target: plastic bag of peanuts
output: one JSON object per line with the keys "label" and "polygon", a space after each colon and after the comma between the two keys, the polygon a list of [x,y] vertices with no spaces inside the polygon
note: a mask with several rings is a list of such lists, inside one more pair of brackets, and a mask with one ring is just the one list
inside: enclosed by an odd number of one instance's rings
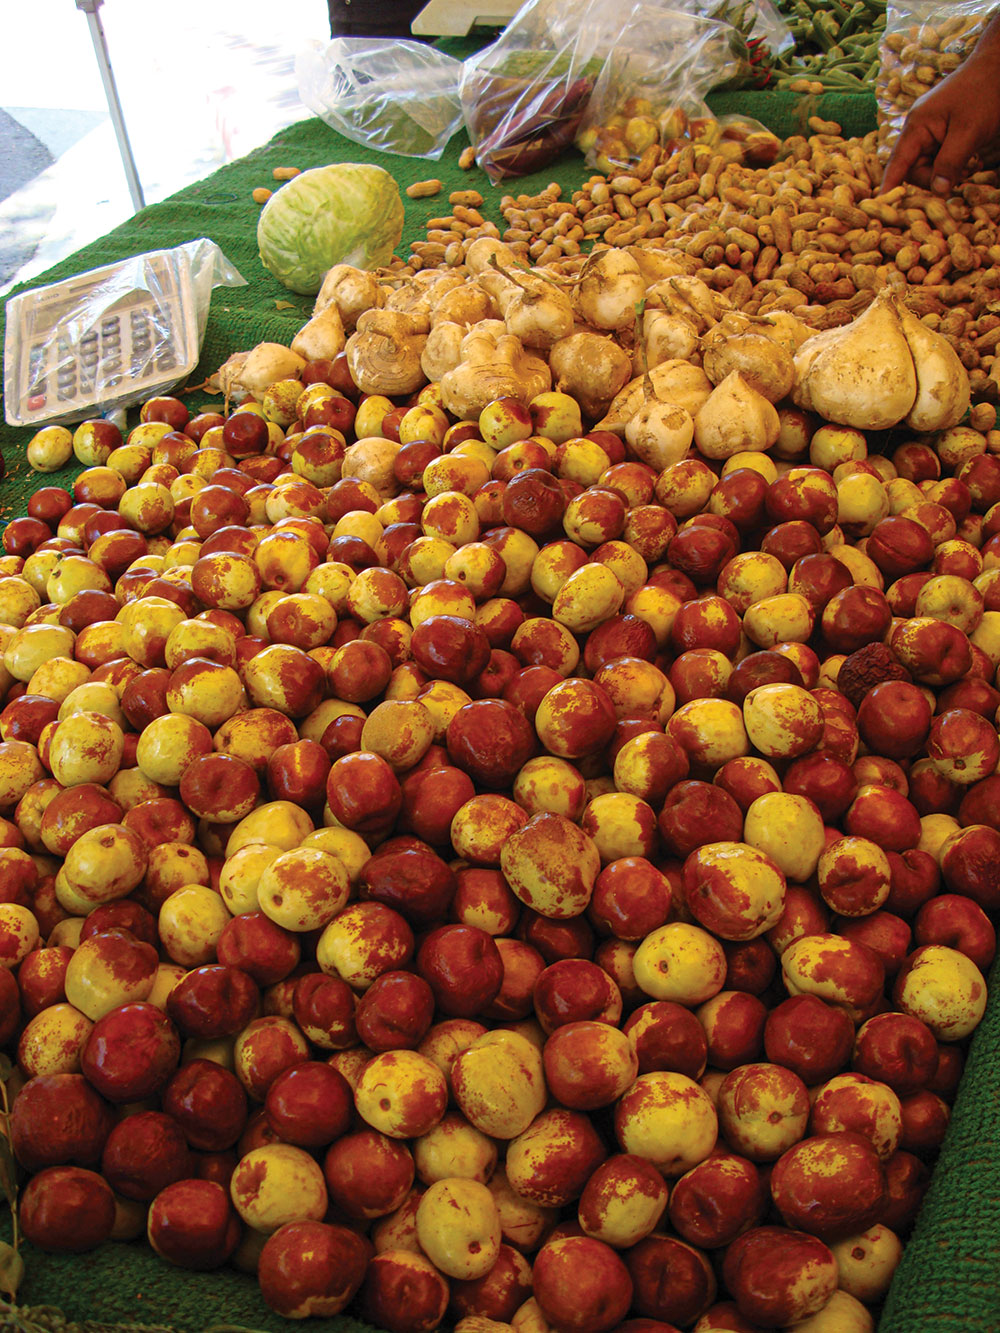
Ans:
{"label": "plastic bag of peanuts", "polygon": [[633,170],[647,152],[658,154],[661,144],[677,136],[675,122],[678,111],[692,120],[706,112],[702,99],[707,92],[745,69],[745,48],[736,30],[729,24],[673,9],[660,9],[639,2],[628,12],[619,37],[596,80],[575,144],[585,154],[587,167],[604,171]]}
{"label": "plastic bag of peanuts", "polygon": [[945,0],[904,0],[904,4],[889,1],[876,87],[879,159],[887,162],[909,110],[918,98],[961,64],[974,48],[985,25],[995,9],[995,0],[962,0],[958,4]]}

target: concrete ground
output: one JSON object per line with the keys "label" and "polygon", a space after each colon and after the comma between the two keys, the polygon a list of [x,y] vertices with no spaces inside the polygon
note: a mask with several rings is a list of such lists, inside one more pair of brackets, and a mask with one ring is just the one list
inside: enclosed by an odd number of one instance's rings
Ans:
{"label": "concrete ground", "polygon": [[[294,70],[295,54],[309,39],[329,39],[327,0],[239,0],[106,0],[98,11],[146,204],[160,200],[267,141],[279,129],[310,114],[299,100]],[[0,100],[0,296],[128,219],[133,209],[87,17],[71,0],[30,0],[23,4],[5,4],[2,24],[6,57]]]}

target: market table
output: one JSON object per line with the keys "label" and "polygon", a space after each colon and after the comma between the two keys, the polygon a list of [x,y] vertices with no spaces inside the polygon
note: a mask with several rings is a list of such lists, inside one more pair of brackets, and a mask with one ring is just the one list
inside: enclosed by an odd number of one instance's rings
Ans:
{"label": "market table", "polygon": [[[189,382],[199,384],[232,353],[264,340],[287,342],[310,315],[312,299],[287,292],[260,264],[254,239],[258,207],[250,197],[254,187],[272,184],[272,168],[291,165],[302,169],[335,161],[376,162],[391,171],[401,187],[434,175],[449,189],[476,187],[487,197],[483,211],[499,220],[498,203],[503,191],[533,193],[554,179],[568,192],[586,175],[580,155],[573,152],[545,171],[492,190],[480,171],[461,172],[457,157],[468,140],[458,134],[439,162],[376,154],[340,137],[316,118],[285,128],[266,145],[141,213],[25,286],[39,286],[115,260],[205,236],[215,241],[248,282],[246,286],[214,292],[200,363]],[[987,1012],[973,1038],[951,1125],[929,1192],[879,1322],[879,1333],[985,1333],[1000,1326],[1000,968],[994,967]],[[175,1269],[156,1258],[144,1243],[106,1245],[81,1257],[45,1255],[25,1247],[27,1272],[19,1295],[23,1305],[56,1304],[72,1318],[197,1330],[220,1325],[280,1330],[290,1325],[266,1310],[252,1278],[229,1270],[202,1275]],[[845,134],[861,134],[874,127],[874,97],[764,93],[718,93],[708,99],[715,113],[748,113],[782,136],[801,131],[811,114],[839,121]],[[27,467],[24,448],[33,431],[2,426],[0,439],[8,474],[0,486],[0,522],[23,512],[27,498],[39,484],[67,484],[80,468],[70,467],[42,478]],[[440,210],[440,199],[408,200],[400,254],[423,235],[423,222]],[[366,1327],[347,1317],[320,1322],[343,1333]],[[194,395],[192,404],[213,401]]]}

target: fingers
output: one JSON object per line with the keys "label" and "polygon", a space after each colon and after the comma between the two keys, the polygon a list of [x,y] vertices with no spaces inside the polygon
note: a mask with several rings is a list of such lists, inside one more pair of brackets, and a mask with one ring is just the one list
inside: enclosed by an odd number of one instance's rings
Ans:
{"label": "fingers", "polygon": [[912,170],[921,159],[936,160],[940,141],[925,124],[908,121],[901,132],[886,167],[880,189],[884,194],[910,178]]}
{"label": "fingers", "polygon": [[952,121],[933,163],[931,188],[935,194],[946,195],[950,193],[957,182],[967,174],[968,165],[976,147],[976,132],[968,126]]}

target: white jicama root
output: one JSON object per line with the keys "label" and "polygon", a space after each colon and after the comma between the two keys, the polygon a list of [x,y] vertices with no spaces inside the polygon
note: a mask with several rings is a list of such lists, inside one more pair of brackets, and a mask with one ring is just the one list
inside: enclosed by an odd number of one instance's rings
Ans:
{"label": "white jicama root", "polygon": [[431,330],[420,356],[421,368],[428,381],[432,383],[440,380],[443,375],[458,365],[461,359],[461,344],[468,330],[464,325],[450,321],[435,323]]}
{"label": "white jicama root", "polygon": [[471,245],[466,254],[466,266],[476,276],[480,286],[495,301],[510,334],[518,338],[523,346],[546,350],[573,331],[575,319],[572,303],[568,295],[557,286],[536,272],[520,269],[515,255],[507,246],[491,238],[480,238]]}
{"label": "white jicama root", "polygon": [[636,370],[640,372],[645,368],[651,369],[669,360],[676,359],[688,360],[697,352],[699,344],[698,333],[692,321],[685,316],[664,310],[646,308],[643,315],[642,328],[643,340],[641,350],[637,347],[635,355]]}
{"label": "white jicama root", "polygon": [[248,393],[258,397],[273,383],[286,379],[298,379],[306,364],[306,360],[282,344],[265,342],[257,345],[248,353],[238,373],[239,385]]}
{"label": "white jicama root", "polygon": [[780,421],[774,405],[753,388],[734,370],[717,386],[694,419],[694,437],[697,448],[704,457],[715,460],[723,460],[742,452],[765,451],[773,446],[780,432]]}
{"label": "white jicama root", "polygon": [[308,361],[328,359],[332,360],[345,348],[346,336],[339,311],[335,303],[331,303],[316,314],[300,329],[291,342],[291,350]]}
{"label": "white jicama root", "polygon": [[[702,368],[682,359],[674,359],[649,369],[648,377],[656,397],[662,401],[684,407],[694,418],[714,389]],[[616,396],[604,417],[596,424],[595,429],[607,430],[622,434],[628,422],[640,408],[647,396],[647,376],[638,376],[628,383]]]}
{"label": "white jicama root", "polygon": [[452,322],[462,325],[469,326],[487,318],[495,318],[499,312],[495,302],[479,283],[465,281],[457,288],[450,289],[435,297],[430,310],[431,327],[443,322]]}
{"label": "white jicama root", "polygon": [[914,363],[891,292],[880,293],[862,314],[849,324],[819,333],[802,344],[794,359],[796,378],[791,397],[797,406],[817,413],[827,421],[864,430],[886,429],[905,419],[917,397],[917,377]]}
{"label": "white jicama root", "polygon": [[465,285],[465,280],[452,271],[427,270],[414,275],[411,281],[397,287],[387,295],[384,304],[385,309],[398,311],[427,319],[429,324],[432,310],[452,290],[461,290]]}
{"label": "white jicama root", "polygon": [[419,360],[428,335],[426,317],[408,315],[398,311],[372,309],[361,316],[355,331],[346,342],[348,366],[355,383],[364,394],[383,394],[390,397],[412,393],[421,388],[426,381]]}
{"label": "white jicama root", "polygon": [[558,288],[533,274],[519,275],[507,274],[508,286],[495,295],[509,332],[520,340],[524,346],[546,350],[571,333],[575,323],[573,308],[568,296]]}
{"label": "white jicama root", "polygon": [[242,385],[240,375],[249,353],[242,351],[230,355],[208,380],[209,385],[222,393],[228,405],[229,401],[241,402],[248,396],[248,392]]}
{"label": "white jicama root", "polygon": [[625,438],[640,461],[660,472],[683,459],[688,453],[694,434],[694,422],[688,410],[673,404],[649,396],[625,427]]}
{"label": "white jicama root", "polygon": [[631,361],[627,353],[606,335],[590,331],[577,331],[554,344],[549,355],[549,363],[556,389],[573,397],[589,419],[600,418],[632,374]]}
{"label": "white jicama root", "polygon": [[752,329],[742,332],[729,334],[723,329],[724,321],[707,333],[702,341],[702,362],[706,375],[717,386],[733,371],[738,371],[744,380],[771,403],[776,403],[787,397],[795,380],[795,368],[792,355],[775,341]]}
{"label": "white jicama root", "polygon": [[968,373],[954,350],[944,337],[927,327],[902,303],[897,306],[903,333],[914,361],[917,383],[916,399],[904,420],[906,425],[918,432],[934,432],[949,429],[961,420],[969,406],[970,388]]}
{"label": "white jicama root", "polygon": [[624,250],[608,248],[592,252],[583,268],[574,290],[576,310],[586,322],[596,328],[611,331],[631,328],[636,321],[638,307],[645,297],[646,285],[635,259]]}
{"label": "white jicama root", "polygon": [[516,336],[502,332],[497,336],[489,331],[488,322],[472,327],[461,342],[461,362],[439,380],[444,408],[462,420],[476,420],[485,406],[496,398],[508,396],[516,398],[525,405],[533,398],[551,388],[551,372],[545,361],[527,352]]}
{"label": "white jicama root", "polygon": [[793,355],[803,343],[815,334],[813,329],[789,311],[779,310],[773,310],[754,318],[753,325],[761,334],[772,339]]}
{"label": "white jicama root", "polygon": [[[701,279],[687,275],[669,277],[652,285],[646,293],[647,307],[661,308],[671,313],[685,317],[694,325],[699,334],[704,333],[726,316],[734,313],[727,299],[707,286]],[[742,320],[746,316],[737,316]]]}
{"label": "white jicama root", "polygon": [[489,237],[480,237],[467,247],[465,254],[465,265],[471,273],[479,276],[499,265],[513,265],[518,263],[513,251],[500,240]]}
{"label": "white jicama root", "polygon": [[645,283],[649,287],[669,277],[686,276],[687,270],[669,253],[639,245],[625,246],[625,252],[634,260]]}
{"label": "white jicama root", "polygon": [[349,332],[353,330],[359,317],[368,309],[381,307],[384,303],[386,293],[374,273],[346,264],[337,264],[325,276],[314,304],[313,313],[317,314],[331,304],[336,305],[345,330]]}

